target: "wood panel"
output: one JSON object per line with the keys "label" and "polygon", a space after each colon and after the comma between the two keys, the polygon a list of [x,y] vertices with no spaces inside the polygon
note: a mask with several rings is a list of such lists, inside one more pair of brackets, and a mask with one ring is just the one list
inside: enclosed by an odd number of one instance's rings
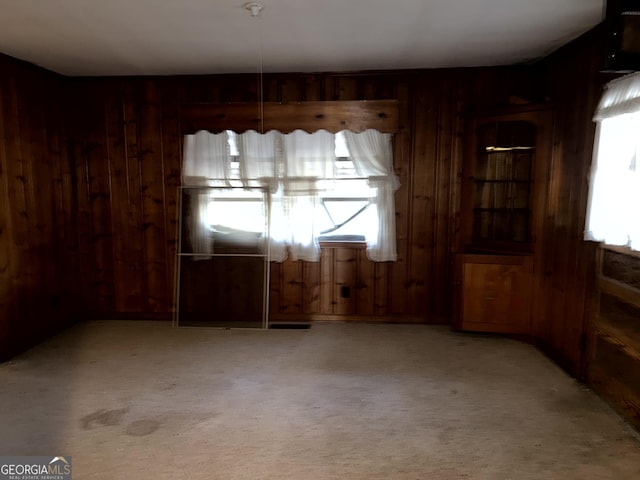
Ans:
{"label": "wood panel", "polygon": [[281,271],[283,276],[282,290],[280,307],[282,313],[295,315],[303,312],[303,307],[302,305],[304,297],[303,292],[303,268],[304,262],[300,261],[295,262],[288,259],[283,262]]}
{"label": "wood panel", "polygon": [[165,177],[165,159],[162,147],[162,112],[160,107],[161,97],[160,84],[154,81],[146,80],[139,85],[140,90],[137,116],[138,120],[138,128],[139,164],[141,180],[142,232],[145,272],[147,283],[148,307],[151,312],[171,312],[171,299],[166,297],[170,290],[167,285],[167,274],[168,268],[166,250],[169,239],[165,220],[167,212],[165,182],[170,180]]}
{"label": "wood panel", "polygon": [[[410,177],[412,182],[411,197],[411,220],[409,224],[410,229],[411,247],[409,298],[410,304],[416,312],[423,312],[428,304],[425,299],[431,296],[431,285],[419,280],[425,276],[421,273],[431,269],[430,256],[418,254],[433,249],[434,234],[436,230],[435,210],[437,191],[436,183],[426,180],[430,178],[437,178],[438,162],[422,162],[414,162]],[[443,127],[438,118],[439,110],[439,82],[434,82],[429,89],[421,89],[414,103],[414,111],[415,124],[434,125],[435,127],[428,130],[422,135],[416,135],[416,139],[413,145],[413,155],[418,158],[437,158],[437,141],[438,131]]]}
{"label": "wood panel", "polygon": [[637,428],[640,428],[640,257],[636,254],[626,254],[606,248],[601,250],[599,257],[598,296],[590,327],[590,348],[587,367],[587,379],[594,389],[606,399]]}
{"label": "wood panel", "polygon": [[531,256],[514,255],[459,254],[456,258],[456,270],[458,293],[458,298],[456,302],[459,306],[454,323],[454,327],[462,330],[500,333],[527,334],[529,330],[532,274],[533,260]]}
{"label": "wood panel", "polygon": [[177,194],[180,177],[180,144],[178,105],[180,91],[177,84],[167,80],[72,80],[80,105],[76,114],[84,121],[76,123],[73,133],[74,150],[81,168],[78,175],[80,217],[89,225],[79,229],[80,242],[84,248],[81,267],[91,317],[106,318],[171,318],[175,301],[174,291],[177,242]]}
{"label": "wood panel", "polygon": [[[92,310],[107,311],[115,302],[115,287],[113,241],[112,207],[113,193],[111,189],[111,158],[115,153],[109,151],[109,141],[108,126],[113,127],[108,120],[107,109],[109,102],[107,97],[106,101],[100,102],[100,107],[83,113],[83,123],[76,126],[75,136],[79,139],[74,150],[78,163],[83,169],[78,175],[81,189],[79,203],[82,210],[82,236],[79,242],[88,250],[84,251],[82,275],[84,280],[87,304]],[[97,97],[105,99],[108,91],[102,83],[83,85],[83,89],[78,89],[79,102],[88,102]]]}
{"label": "wood panel", "polygon": [[[106,96],[105,109],[107,144],[107,150],[110,161],[110,173],[111,193],[114,198],[121,198],[129,200],[129,185],[128,166],[124,159],[126,159],[126,129],[122,127],[120,119],[122,108],[122,91],[114,89]],[[129,225],[128,217],[131,213],[129,209],[118,209],[113,212],[111,220],[113,227],[112,243],[114,278],[135,278],[135,273],[136,262],[131,250],[127,246],[128,237],[127,232]],[[137,304],[142,297],[137,289],[130,290],[131,284],[115,282],[114,302],[118,310],[127,311],[135,311]]]}
{"label": "wood panel", "polygon": [[539,71],[541,85],[545,94],[555,105],[555,115],[552,156],[544,211],[543,232],[536,245],[541,255],[540,267],[535,271],[536,295],[533,300],[534,333],[541,347],[568,371],[579,377],[584,377],[584,367],[587,331],[586,324],[594,294],[595,270],[595,244],[583,241],[588,190],[588,181],[595,129],[592,119],[606,77],[600,73],[604,53],[602,49],[604,32],[597,28],[557,52],[542,64]]}
{"label": "wood panel", "polygon": [[[636,288],[640,289],[640,257],[632,256],[630,252],[621,253],[620,251],[615,251],[608,248],[602,251],[602,275],[609,278],[630,286]],[[624,251],[623,248],[618,250]]]}
{"label": "wood panel", "polygon": [[335,274],[333,298],[334,307],[332,313],[340,315],[353,315],[358,313],[356,308],[357,278],[357,250],[354,248],[343,247],[335,250],[335,262],[333,266]]}
{"label": "wood panel", "polygon": [[335,248],[326,248],[321,250],[320,269],[320,283],[321,299],[320,308],[318,313],[323,314],[333,314],[335,301],[334,298],[335,290],[334,286],[335,264]]}
{"label": "wood panel", "polygon": [[162,122],[161,126],[162,152],[164,176],[164,185],[163,200],[165,213],[164,217],[165,225],[164,230],[165,236],[166,280],[165,305],[173,314],[174,308],[173,303],[176,293],[175,289],[176,285],[177,263],[175,253],[178,249],[178,209],[179,187],[181,183],[181,173],[180,162],[175,160],[181,158],[181,144],[179,109],[179,91],[178,84],[172,79],[164,79],[161,88],[162,93],[161,102]]}
{"label": "wood panel", "polygon": [[82,310],[78,282],[78,244],[76,236],[73,166],[66,145],[67,134],[65,112],[67,92],[63,78],[22,62],[0,55],[0,70],[4,73],[0,77],[0,361],[57,332],[77,319]]}
{"label": "wood panel", "polygon": [[[395,172],[402,187],[395,193],[397,260],[388,264],[389,283],[396,287],[389,291],[388,313],[398,315],[409,313],[408,303],[409,269],[412,260],[411,256],[412,250],[409,244],[411,223],[411,192],[414,186],[411,182],[411,173],[415,164],[419,161],[412,156],[413,135],[411,133],[410,107],[413,103],[414,93],[409,83],[409,78],[395,84],[395,93],[401,105],[399,132],[394,138],[393,151]],[[430,126],[429,131],[434,127]]]}
{"label": "wood panel", "polygon": [[320,262],[303,262],[303,283],[302,287],[303,295],[302,309],[305,314],[315,313],[320,311],[321,293],[321,285]]}
{"label": "wood panel", "polygon": [[[232,130],[240,132],[249,129],[260,131],[276,130],[285,133],[300,129],[310,132],[322,129],[334,132],[343,130],[362,131],[372,127],[382,132],[393,133],[397,131],[398,117],[398,106],[395,100],[370,100],[368,101],[312,101],[285,103],[267,102],[263,104],[256,103],[194,104],[182,104],[180,111],[182,129],[183,133],[194,133],[199,130],[207,130],[213,132]],[[292,91],[287,90],[288,96],[295,94],[302,96],[298,90]]]}
{"label": "wood panel", "polygon": [[355,249],[356,261],[355,284],[356,304],[355,311],[362,315],[373,316],[375,313],[375,300],[376,296],[375,285],[375,264],[367,259],[365,248]]}
{"label": "wood panel", "polygon": [[[135,99],[138,91],[130,82],[117,89],[123,93],[118,108],[121,116],[117,121],[121,123],[125,138],[125,150],[122,157],[113,159],[116,164],[122,164],[127,176],[124,178],[127,195],[119,198],[127,200],[127,208],[117,210],[125,210],[126,218],[126,223],[121,225],[123,237],[122,241],[125,248],[122,252],[123,261],[128,267],[127,276],[122,278],[127,278],[125,298],[119,298],[115,306],[114,312],[143,312],[148,311],[146,301],[148,294],[144,264],[144,255],[141,226],[143,222],[141,201],[139,201],[141,188],[140,149],[138,135],[138,118]],[[126,306],[121,305],[126,302]]]}

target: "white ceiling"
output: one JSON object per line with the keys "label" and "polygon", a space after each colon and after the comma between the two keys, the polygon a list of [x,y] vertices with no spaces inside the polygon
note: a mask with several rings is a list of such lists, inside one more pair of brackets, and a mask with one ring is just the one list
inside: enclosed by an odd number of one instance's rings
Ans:
{"label": "white ceiling", "polygon": [[347,71],[501,65],[528,62],[546,55],[599,23],[603,17],[603,0],[257,0],[266,6],[260,18],[253,18],[243,7],[246,0],[0,0],[0,52],[19,58],[67,75],[195,74],[256,72],[259,66],[260,44],[263,48],[264,72]]}

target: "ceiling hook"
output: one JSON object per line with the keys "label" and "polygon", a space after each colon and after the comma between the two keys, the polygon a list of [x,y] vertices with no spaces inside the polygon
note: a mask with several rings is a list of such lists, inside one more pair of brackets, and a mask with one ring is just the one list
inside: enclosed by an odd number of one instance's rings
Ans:
{"label": "ceiling hook", "polygon": [[243,5],[245,9],[251,12],[251,16],[254,17],[258,17],[260,16],[263,9],[264,9],[264,5],[257,3],[247,3]]}

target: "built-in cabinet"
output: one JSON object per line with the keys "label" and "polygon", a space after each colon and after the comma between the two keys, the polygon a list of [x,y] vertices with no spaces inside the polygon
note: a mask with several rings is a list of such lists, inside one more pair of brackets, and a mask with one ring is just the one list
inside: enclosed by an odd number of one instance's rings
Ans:
{"label": "built-in cabinet", "polygon": [[457,328],[472,331],[504,333],[524,333],[529,329],[532,275],[532,256],[525,255],[458,254],[456,258],[456,296],[458,300],[456,306]]}
{"label": "built-in cabinet", "polygon": [[533,273],[537,260],[536,240],[540,235],[541,217],[546,186],[546,175],[550,158],[550,110],[540,106],[524,106],[498,112],[476,113],[469,117],[466,130],[462,185],[461,224],[461,241],[455,261],[455,288],[454,327],[461,330],[524,334],[530,332]]}

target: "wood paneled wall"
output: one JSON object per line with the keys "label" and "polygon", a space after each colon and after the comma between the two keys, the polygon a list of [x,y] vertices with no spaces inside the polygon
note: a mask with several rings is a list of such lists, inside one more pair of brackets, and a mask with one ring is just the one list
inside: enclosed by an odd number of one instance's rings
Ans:
{"label": "wood paneled wall", "polygon": [[177,90],[171,84],[156,80],[133,79],[121,81],[85,80],[72,81],[72,87],[75,103],[72,150],[77,162],[79,235],[81,248],[81,278],[88,314],[93,317],[126,316],[153,317],[168,317],[173,304],[177,214],[177,189],[180,179]]}
{"label": "wood paneled wall", "polygon": [[75,173],[67,151],[66,112],[66,84],[63,78],[28,64],[0,55],[0,178],[0,360],[8,357],[59,331],[76,319],[82,307],[79,293],[77,224],[75,215],[74,190],[76,186]]}
{"label": "wood paneled wall", "polygon": [[541,66],[541,78],[548,96],[555,105],[555,122],[552,161],[549,172],[548,191],[544,216],[544,237],[540,243],[542,262],[541,268],[535,273],[540,295],[533,302],[534,334],[546,352],[572,374],[583,378],[585,371],[587,324],[594,295],[596,244],[583,240],[595,125],[592,120],[604,84],[611,76],[600,73],[604,59],[604,31],[600,26],[550,56]]}
{"label": "wood paneled wall", "polygon": [[[534,83],[524,68],[510,68],[346,74],[273,74],[264,77],[264,99],[268,102],[387,99],[399,101],[399,130],[394,139],[394,162],[402,187],[396,194],[398,262],[371,264],[354,248],[332,249],[318,265],[287,261],[272,265],[271,311],[272,315],[299,317],[304,314],[359,315],[437,322],[448,320],[451,308],[451,256],[457,237],[459,176],[461,159],[462,111],[469,106],[506,104],[509,95],[531,97]],[[190,77],[87,79],[71,80],[76,105],[73,150],[78,165],[80,234],[84,295],[93,317],[169,318],[173,309],[177,220],[176,198],[180,175],[180,140],[179,112],[181,105],[208,102],[255,102],[259,97],[256,75],[222,75]],[[354,293],[348,300],[328,293],[348,283]]]}

